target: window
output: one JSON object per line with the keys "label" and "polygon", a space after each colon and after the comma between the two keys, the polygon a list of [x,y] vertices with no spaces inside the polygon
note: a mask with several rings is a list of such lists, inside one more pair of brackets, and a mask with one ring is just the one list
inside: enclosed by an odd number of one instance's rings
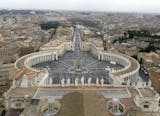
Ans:
{"label": "window", "polygon": [[144,108],[149,108],[149,102],[145,101],[147,102],[144,102]]}
{"label": "window", "polygon": [[145,104],[144,107],[145,108],[149,108],[149,105]]}
{"label": "window", "polygon": [[19,107],[23,104],[19,103],[15,103],[16,108],[17,107]]}

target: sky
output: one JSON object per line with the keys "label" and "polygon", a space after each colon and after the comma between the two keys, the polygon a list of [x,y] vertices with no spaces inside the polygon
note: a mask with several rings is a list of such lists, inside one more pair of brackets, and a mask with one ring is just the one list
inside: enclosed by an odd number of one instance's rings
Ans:
{"label": "sky", "polygon": [[0,0],[0,9],[37,9],[56,10],[67,10],[86,11],[104,11],[121,12],[137,12],[156,13],[160,13],[160,0]]}

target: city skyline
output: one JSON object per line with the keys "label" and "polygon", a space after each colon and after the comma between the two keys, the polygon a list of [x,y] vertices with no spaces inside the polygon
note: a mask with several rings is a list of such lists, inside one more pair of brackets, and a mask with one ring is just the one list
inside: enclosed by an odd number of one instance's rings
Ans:
{"label": "city skyline", "polygon": [[157,0],[138,1],[138,0],[87,0],[38,0],[1,0],[0,3],[0,88],[0,116],[89,116],[129,116],[133,115],[138,116],[160,116],[160,7],[160,2]]}
{"label": "city skyline", "polygon": [[53,10],[65,10],[84,11],[99,11],[118,12],[133,12],[152,13],[160,13],[160,7],[159,9],[160,1],[158,0],[140,0],[142,1],[136,0],[111,0],[113,1],[105,0],[99,0],[101,1],[91,0],[86,1],[84,0],[68,0],[67,2],[64,0],[57,0],[59,1],[51,0],[44,0],[46,1],[40,0],[25,0],[21,1],[17,0],[7,0],[3,1],[0,1],[0,8],[3,9],[32,9],[36,10],[40,9]]}

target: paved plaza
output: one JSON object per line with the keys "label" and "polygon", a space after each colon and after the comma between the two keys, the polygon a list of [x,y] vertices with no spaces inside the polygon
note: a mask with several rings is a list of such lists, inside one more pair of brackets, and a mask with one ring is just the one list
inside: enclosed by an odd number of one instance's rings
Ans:
{"label": "paved plaza", "polygon": [[97,77],[99,82],[99,84],[102,77],[104,80],[104,84],[108,84],[112,83],[112,79],[109,76],[109,71],[105,70],[105,68],[111,68],[114,70],[118,70],[123,68],[124,67],[118,64],[111,64],[110,62],[106,61],[101,61],[96,58],[91,54],[89,52],[81,51],[81,39],[80,35],[78,31],[76,31],[73,39],[74,45],[73,51],[67,52],[62,56],[59,57],[58,61],[52,61],[44,62],[34,65],[33,67],[37,69],[42,69],[46,68],[48,70],[49,74],[49,78],[52,79],[52,83],[55,84],[60,84],[63,77],[64,80],[65,78],[65,84],[68,78],[70,79],[70,83],[73,84],[75,83],[75,78],[78,78],[78,83],[80,83],[81,78],[84,77],[84,83],[88,83],[88,79],[91,78],[91,84],[94,83],[96,83]]}
{"label": "paved plaza", "polygon": [[130,97],[130,93],[129,95],[127,88],[122,88],[112,89],[114,88],[110,89],[106,89],[102,90],[104,89],[99,90],[99,89],[88,90],[86,89],[85,91],[82,89],[59,89],[39,88],[36,92],[33,98],[35,99],[39,99],[46,98],[53,96],[56,98],[61,98],[66,94],[75,92],[95,92],[95,93],[103,95],[106,98],[112,98],[116,96],[116,97],[121,98],[125,98],[123,97],[127,98]]}

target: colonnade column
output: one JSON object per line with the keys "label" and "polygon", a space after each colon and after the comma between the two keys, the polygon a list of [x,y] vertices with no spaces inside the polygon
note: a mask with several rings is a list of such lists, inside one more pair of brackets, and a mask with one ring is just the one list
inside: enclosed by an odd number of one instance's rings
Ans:
{"label": "colonnade column", "polygon": [[104,55],[102,54],[101,56],[101,60],[104,60]]}
{"label": "colonnade column", "polygon": [[98,60],[100,60],[100,54],[98,54]]}
{"label": "colonnade column", "polygon": [[56,54],[56,60],[58,60],[58,54]]}
{"label": "colonnade column", "polygon": [[44,82],[44,86],[48,85],[48,79],[45,79]]}
{"label": "colonnade column", "polygon": [[55,57],[53,53],[52,56],[52,60],[55,60]]}

